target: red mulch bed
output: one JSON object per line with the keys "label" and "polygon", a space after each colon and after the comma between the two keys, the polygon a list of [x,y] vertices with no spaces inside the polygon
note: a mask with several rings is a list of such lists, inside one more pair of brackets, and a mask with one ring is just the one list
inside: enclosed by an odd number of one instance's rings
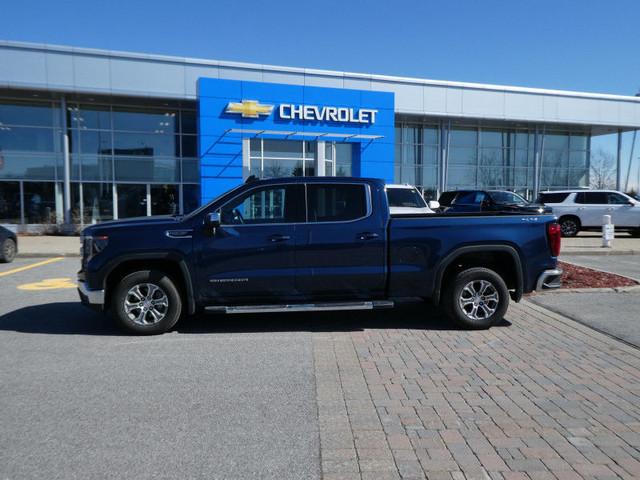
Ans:
{"label": "red mulch bed", "polygon": [[574,265],[563,262],[558,262],[558,266],[563,269],[564,272],[561,278],[563,289],[584,288],[605,288],[626,287],[639,285],[635,281],[618,275],[606,273],[600,271]]}

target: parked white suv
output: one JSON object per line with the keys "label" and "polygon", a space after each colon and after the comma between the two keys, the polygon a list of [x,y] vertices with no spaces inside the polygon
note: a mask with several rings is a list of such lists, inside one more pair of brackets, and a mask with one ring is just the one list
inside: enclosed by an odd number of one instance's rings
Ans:
{"label": "parked white suv", "polygon": [[593,190],[582,189],[578,190],[565,190],[541,192],[537,202],[552,207],[554,213],[558,216],[563,236],[568,237],[574,236],[581,230],[597,230],[601,228],[604,215],[611,215],[612,222],[617,230],[627,230],[634,236],[640,236],[640,202],[625,194],[614,190]]}

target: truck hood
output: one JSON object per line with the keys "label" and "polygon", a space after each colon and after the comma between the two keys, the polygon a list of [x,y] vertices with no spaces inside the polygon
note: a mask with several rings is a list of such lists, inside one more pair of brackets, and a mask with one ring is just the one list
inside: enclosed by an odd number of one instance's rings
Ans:
{"label": "truck hood", "polygon": [[87,227],[82,231],[82,235],[86,236],[91,235],[95,235],[101,233],[106,233],[124,227],[128,228],[137,227],[145,228],[146,227],[159,227],[164,226],[171,227],[182,221],[183,217],[181,216],[161,215],[163,216],[137,217],[119,220],[108,221]]}

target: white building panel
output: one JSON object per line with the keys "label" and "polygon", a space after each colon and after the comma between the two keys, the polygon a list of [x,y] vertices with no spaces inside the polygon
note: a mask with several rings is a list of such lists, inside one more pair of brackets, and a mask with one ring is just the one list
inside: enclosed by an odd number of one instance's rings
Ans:
{"label": "white building panel", "polygon": [[73,61],[73,55],[65,53],[50,53],[46,55],[46,64],[47,86],[53,89],[63,88],[66,86],[74,84],[73,72],[74,68]]}
{"label": "white building panel", "polygon": [[425,86],[423,89],[423,112],[438,115],[444,115],[446,111],[447,101],[447,94],[445,88],[436,86]]}
{"label": "white building panel", "polygon": [[103,57],[83,55],[74,55],[74,85],[76,90],[82,91],[111,92],[110,62],[108,57]]}
{"label": "white building panel", "polygon": [[463,114],[463,90],[460,88],[447,88],[446,93],[446,111],[443,113],[446,115],[450,115],[459,116]]}
{"label": "white building panel", "polygon": [[469,89],[463,91],[463,98],[462,103],[465,116],[492,117],[504,118],[504,96],[503,92]]}
{"label": "white building panel", "polygon": [[599,119],[598,101],[593,99],[583,99],[571,97],[558,97],[557,105],[558,107],[558,119],[561,121],[582,122],[586,123],[597,122]]}
{"label": "white building panel", "polygon": [[7,81],[9,85],[24,86],[31,86],[45,88],[47,83],[46,70],[46,62],[45,53],[31,50],[17,50],[0,48],[0,81]]}
{"label": "white building panel", "polygon": [[395,108],[397,112],[410,113],[424,113],[424,89],[422,85],[401,84],[374,80],[371,85],[373,91],[386,91],[395,93]]}
{"label": "white building panel", "polygon": [[542,95],[534,94],[529,94],[513,92],[505,92],[505,102],[504,117],[521,120],[532,120],[542,118],[544,115],[544,98]]}
{"label": "white building panel", "polygon": [[248,81],[261,82],[263,77],[261,69],[250,69],[226,66],[220,66],[218,78],[223,79],[235,80],[244,81]]}

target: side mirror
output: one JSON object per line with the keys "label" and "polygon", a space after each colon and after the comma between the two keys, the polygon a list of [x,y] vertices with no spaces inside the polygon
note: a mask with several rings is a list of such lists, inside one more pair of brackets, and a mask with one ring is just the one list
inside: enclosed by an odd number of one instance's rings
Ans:
{"label": "side mirror", "polygon": [[219,226],[220,224],[220,213],[218,212],[214,212],[206,215],[204,219],[204,225],[208,227],[214,228]]}
{"label": "side mirror", "polygon": [[435,211],[436,210],[440,208],[440,205],[438,201],[432,200],[428,202],[428,206],[430,209]]}

